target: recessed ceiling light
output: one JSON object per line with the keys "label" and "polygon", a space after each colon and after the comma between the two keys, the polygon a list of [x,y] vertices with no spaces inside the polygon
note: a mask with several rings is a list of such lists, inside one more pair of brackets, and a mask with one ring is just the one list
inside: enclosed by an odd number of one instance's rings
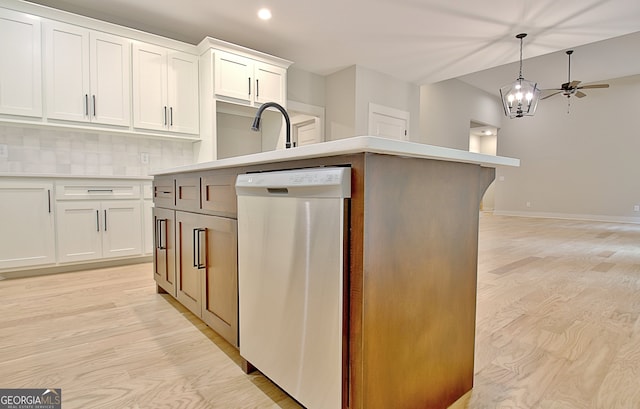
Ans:
{"label": "recessed ceiling light", "polygon": [[263,8],[258,11],[258,17],[263,20],[267,20],[271,19],[272,15],[270,10],[266,8]]}

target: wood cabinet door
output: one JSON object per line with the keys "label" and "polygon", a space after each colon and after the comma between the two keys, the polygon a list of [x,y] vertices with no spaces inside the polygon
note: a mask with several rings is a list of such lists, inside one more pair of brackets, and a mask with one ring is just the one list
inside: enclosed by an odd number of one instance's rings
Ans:
{"label": "wood cabinet door", "polygon": [[175,239],[176,253],[176,299],[196,315],[201,317],[202,293],[202,273],[200,268],[198,268],[198,260],[202,266],[202,259],[204,255],[202,249],[204,242],[203,228],[200,224],[204,216],[191,213],[177,211],[176,214],[176,235]]}
{"label": "wood cabinet door", "polygon": [[175,298],[176,294],[175,236],[176,236],[175,225],[175,212],[171,210],[159,208],[153,208],[154,234],[154,247],[153,251],[154,257],[154,278],[157,284]]}
{"label": "wood cabinet door", "polygon": [[12,115],[33,116],[38,117],[42,116],[41,43],[41,27],[40,20],[26,14],[20,13],[5,9],[0,9],[0,55],[2,59],[0,66],[0,113]]}
{"label": "wood cabinet door", "polygon": [[234,346],[238,346],[238,284],[237,261],[237,221],[233,219],[211,216],[201,216],[206,221],[202,224],[206,230],[206,250],[204,275],[202,317],[203,321]]}
{"label": "wood cabinet door", "polygon": [[51,196],[53,189],[53,183],[18,181],[14,182],[3,182],[0,188],[0,237],[0,269],[49,264],[55,263],[55,248],[54,221]]}

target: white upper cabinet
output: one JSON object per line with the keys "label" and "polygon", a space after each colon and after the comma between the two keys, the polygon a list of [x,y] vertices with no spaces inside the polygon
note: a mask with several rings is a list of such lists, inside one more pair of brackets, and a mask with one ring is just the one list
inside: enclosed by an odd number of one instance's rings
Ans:
{"label": "white upper cabinet", "polygon": [[198,58],[192,55],[149,44],[139,43],[133,45],[133,94],[134,128],[177,132],[197,135],[199,131],[198,69]]}
{"label": "white upper cabinet", "polygon": [[40,117],[42,113],[41,49],[41,20],[37,17],[0,8],[0,114]]}
{"label": "white upper cabinet", "polygon": [[274,102],[284,105],[286,101],[286,69],[238,55],[222,51],[215,51],[215,64],[214,73],[215,83],[214,87],[216,96],[230,98],[236,102],[252,105],[259,105],[265,102]]}
{"label": "white upper cabinet", "polygon": [[45,57],[47,117],[53,119],[121,126],[130,126],[130,43],[127,39],[104,33],[89,30],[81,27],[48,20],[45,24]]}

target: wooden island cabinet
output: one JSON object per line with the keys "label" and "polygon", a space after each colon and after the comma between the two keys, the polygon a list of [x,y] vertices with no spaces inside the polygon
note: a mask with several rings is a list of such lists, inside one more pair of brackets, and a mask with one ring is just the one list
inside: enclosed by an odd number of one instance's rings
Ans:
{"label": "wooden island cabinet", "polygon": [[[208,324],[236,346],[237,334],[237,274],[236,219],[233,183],[237,174],[330,166],[351,167],[352,188],[347,226],[348,237],[345,254],[348,266],[344,276],[343,325],[342,407],[358,409],[421,408],[446,408],[473,387],[479,207],[484,192],[494,179],[496,166],[519,166],[518,160],[412,143],[369,137],[357,137],[345,140],[227,159],[159,172],[154,181],[156,189],[175,182],[176,200],[170,208],[176,210],[176,277],[178,301],[182,291],[188,299],[184,304],[201,315],[206,323],[209,312],[229,327]],[[187,200],[189,210],[183,211],[177,204],[182,193],[192,199],[197,180],[200,201]],[[213,272],[196,276],[197,265]],[[155,205],[168,206],[160,200]],[[206,224],[201,218],[217,224]]]}

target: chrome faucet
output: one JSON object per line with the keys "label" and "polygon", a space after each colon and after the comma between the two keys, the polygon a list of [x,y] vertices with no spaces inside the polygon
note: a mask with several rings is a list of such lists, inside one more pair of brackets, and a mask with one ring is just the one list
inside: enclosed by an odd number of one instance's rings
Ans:
{"label": "chrome faucet", "polygon": [[288,114],[282,106],[277,103],[273,102],[267,102],[262,105],[258,110],[255,117],[252,125],[251,130],[256,132],[260,130],[260,125],[261,117],[262,113],[266,108],[273,107],[277,109],[281,112],[284,117],[286,124],[286,139],[285,148],[290,148],[296,144],[292,145],[290,131],[290,119]]}

